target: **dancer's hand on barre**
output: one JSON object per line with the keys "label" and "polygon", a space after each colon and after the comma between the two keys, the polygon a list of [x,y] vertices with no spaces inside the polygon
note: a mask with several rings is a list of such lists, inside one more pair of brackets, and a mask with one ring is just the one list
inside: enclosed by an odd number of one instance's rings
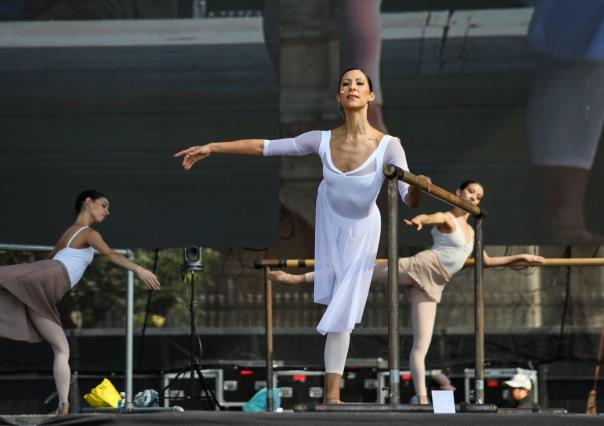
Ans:
{"label": "dancer's hand on barre", "polygon": [[209,145],[204,145],[200,146],[193,146],[174,154],[174,157],[181,158],[179,157],[183,157],[182,166],[185,170],[190,170],[196,162],[208,157],[211,153]]}
{"label": "dancer's hand on barre", "polygon": [[[404,201],[409,207],[413,208],[417,207],[420,203],[422,198],[420,189],[414,185],[411,185],[405,197]],[[431,180],[429,177],[422,175],[418,175],[419,180],[423,180],[427,187],[428,192],[432,191],[431,190]]]}
{"label": "dancer's hand on barre", "polygon": [[431,188],[432,182],[430,177],[423,175],[419,175],[417,176],[419,180],[423,180],[424,182],[427,186],[427,191],[430,192],[431,192]]}
{"label": "dancer's hand on barre", "polygon": [[304,274],[297,275],[288,273],[284,271],[269,271],[268,275],[270,280],[278,282],[285,284],[301,284],[305,282]]}

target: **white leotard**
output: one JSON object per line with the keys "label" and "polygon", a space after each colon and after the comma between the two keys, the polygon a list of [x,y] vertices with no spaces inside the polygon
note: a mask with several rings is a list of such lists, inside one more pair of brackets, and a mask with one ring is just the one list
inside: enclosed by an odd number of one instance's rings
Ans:
{"label": "white leotard", "polygon": [[466,242],[464,233],[456,218],[451,214],[455,222],[456,227],[454,231],[450,233],[444,233],[438,230],[436,226],[432,228],[431,232],[433,239],[433,245],[431,248],[436,254],[440,262],[451,277],[460,270],[464,265],[465,260],[469,257],[473,249],[473,241]]}
{"label": "white leotard", "polygon": [[72,236],[64,248],[60,250],[54,255],[53,259],[62,262],[67,269],[70,279],[71,287],[74,287],[83,275],[88,265],[92,262],[94,255],[94,248],[90,247],[79,249],[69,247],[74,238],[84,229],[89,228],[85,226],[77,230]]}

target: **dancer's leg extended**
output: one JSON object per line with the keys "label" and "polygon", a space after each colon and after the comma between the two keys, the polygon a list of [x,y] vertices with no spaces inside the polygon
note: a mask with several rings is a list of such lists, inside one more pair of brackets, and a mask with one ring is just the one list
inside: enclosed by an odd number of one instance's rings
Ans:
{"label": "dancer's leg extended", "polygon": [[28,308],[28,314],[37,330],[44,339],[50,344],[54,354],[53,371],[54,378],[59,400],[59,407],[66,407],[68,403],[68,395],[71,375],[69,364],[69,345],[63,329],[56,323],[40,315],[32,309]]}
{"label": "dancer's leg extended", "polygon": [[[372,283],[387,283],[388,279],[388,264],[378,264],[374,266],[374,271],[372,277]],[[406,258],[399,258],[399,268],[398,281],[400,285],[408,285],[415,284],[413,280],[406,272],[403,266],[403,262],[402,261]]]}
{"label": "dancer's leg extended", "polygon": [[424,404],[428,403],[425,373],[425,359],[432,337],[435,320],[437,307],[437,303],[428,298],[423,291],[416,286],[410,286],[406,288],[408,297],[411,305],[411,321],[413,333],[413,345],[410,354],[409,361],[415,390],[420,403]]}

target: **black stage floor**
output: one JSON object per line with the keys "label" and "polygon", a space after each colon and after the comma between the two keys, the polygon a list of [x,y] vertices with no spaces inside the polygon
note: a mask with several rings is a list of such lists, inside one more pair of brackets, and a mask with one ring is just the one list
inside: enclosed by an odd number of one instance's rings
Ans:
{"label": "black stage floor", "polygon": [[555,426],[604,424],[604,415],[593,416],[574,414],[529,413],[497,413],[493,414],[475,413],[467,413],[440,415],[425,413],[313,413],[306,412],[262,413],[223,412],[201,411],[189,411],[180,413],[108,414],[76,414],[63,417],[35,416],[0,416],[0,425],[85,425],[89,426],[94,425],[184,425],[303,425],[391,425],[411,424],[434,425],[512,425],[516,426],[529,425]]}

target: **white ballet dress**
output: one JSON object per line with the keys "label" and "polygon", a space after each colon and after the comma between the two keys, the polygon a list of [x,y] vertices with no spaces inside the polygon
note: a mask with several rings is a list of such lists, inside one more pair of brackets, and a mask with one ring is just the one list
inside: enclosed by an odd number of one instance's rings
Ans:
{"label": "white ballet dress", "polygon": [[[394,164],[403,169],[408,170],[405,154],[399,139],[388,135],[384,136],[375,150],[360,166],[348,172],[342,172],[333,165],[330,147],[331,131],[311,131],[293,138],[265,141],[264,155],[307,155],[315,152],[320,156],[323,166],[323,179],[319,186],[316,206],[314,302],[328,306],[317,327],[318,333],[339,332],[351,332],[355,325],[361,321],[369,290],[377,253],[381,228],[381,218],[376,199],[384,181],[383,164]],[[399,192],[404,201],[408,190],[408,184],[399,181]]]}

